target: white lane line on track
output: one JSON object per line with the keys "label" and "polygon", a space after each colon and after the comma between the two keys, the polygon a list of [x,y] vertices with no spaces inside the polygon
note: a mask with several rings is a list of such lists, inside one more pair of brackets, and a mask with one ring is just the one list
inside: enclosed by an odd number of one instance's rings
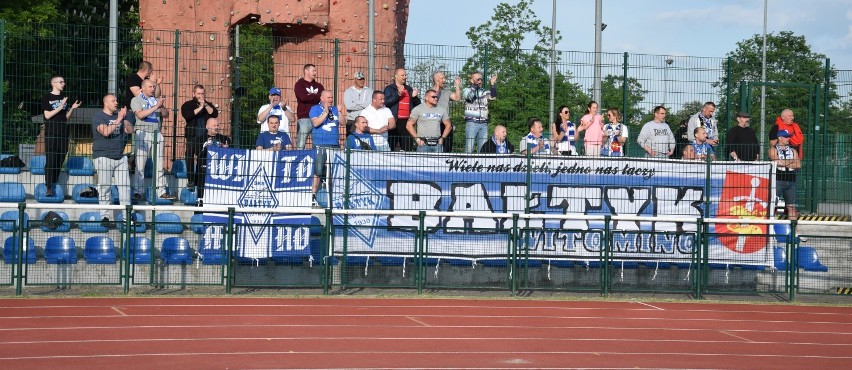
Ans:
{"label": "white lane line on track", "polygon": [[409,316],[407,316],[405,317],[423,326],[429,327],[431,326],[422,321],[416,319],[416,318]]}
{"label": "white lane line on track", "polygon": [[741,336],[736,335],[728,332],[726,331],[719,331],[722,333],[739,339],[752,343],[754,343],[754,341],[748,339]]}
{"label": "white lane line on track", "polygon": [[634,302],[648,307],[655,308],[653,309],[664,311],[665,309],[659,307],[646,303],[638,301],[636,301]]}
{"label": "white lane line on track", "polygon": [[123,316],[127,317],[128,315],[123,312],[118,308],[114,306],[112,306],[111,309],[116,312],[122,316]]}
{"label": "white lane line on track", "polygon": [[[457,351],[453,352],[441,351],[345,351],[332,350],[328,351],[257,351],[235,352],[195,352],[173,353],[145,353],[123,354],[79,355],[29,356],[0,358],[0,361],[41,360],[67,359],[78,358],[118,358],[156,356],[228,356],[249,355],[253,356],[264,355],[320,355],[324,356],[341,355],[349,356],[354,355],[390,355],[411,354],[444,356],[448,354],[461,355],[505,355],[506,351]],[[666,352],[655,353],[645,352],[628,352],[574,351],[544,351],[538,352],[525,351],[513,353],[517,355],[597,355],[620,356],[651,356],[656,357],[667,356],[712,357],[773,358],[842,359],[852,359],[852,356],[787,355],[767,354],[721,353],[700,353]]]}

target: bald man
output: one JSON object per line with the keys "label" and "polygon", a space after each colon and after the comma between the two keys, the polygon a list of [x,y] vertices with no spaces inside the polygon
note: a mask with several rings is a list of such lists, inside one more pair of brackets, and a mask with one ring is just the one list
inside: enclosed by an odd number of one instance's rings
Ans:
{"label": "bald man", "polygon": [[[134,132],[134,128],[126,118],[127,114],[126,107],[118,111],[119,103],[117,97],[112,94],[108,94],[103,97],[103,109],[94,114],[91,128],[93,136],[92,157],[94,166],[97,171],[98,192],[99,204],[108,206],[111,202],[110,186],[116,185],[119,195],[119,205],[130,205],[130,183],[127,157],[124,153],[125,144],[129,136]],[[102,225],[110,228],[113,224],[109,222],[109,215],[107,210],[101,210]]]}

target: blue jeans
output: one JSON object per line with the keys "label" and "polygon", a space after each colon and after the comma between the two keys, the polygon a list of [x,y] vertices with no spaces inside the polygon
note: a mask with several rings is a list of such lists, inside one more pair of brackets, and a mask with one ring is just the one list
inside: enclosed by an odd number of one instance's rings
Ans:
{"label": "blue jeans", "polygon": [[297,149],[304,149],[306,144],[307,139],[313,129],[313,125],[310,118],[301,118],[297,120]]}
{"label": "blue jeans", "polygon": [[443,151],[443,146],[441,145],[429,146],[431,145],[423,145],[417,147],[417,152],[434,153],[442,153]]}
{"label": "blue jeans", "polygon": [[478,152],[481,147],[488,139],[488,122],[483,122],[479,123],[471,121],[466,121],[465,134],[466,132],[466,139],[465,152],[468,153]]}

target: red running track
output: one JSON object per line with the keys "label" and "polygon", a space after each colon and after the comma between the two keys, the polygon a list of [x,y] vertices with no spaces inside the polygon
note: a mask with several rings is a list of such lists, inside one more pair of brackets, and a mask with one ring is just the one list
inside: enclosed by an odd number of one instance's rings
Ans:
{"label": "red running track", "polygon": [[327,298],[124,298],[0,299],[0,369],[42,368],[129,369],[208,368],[661,368],[815,368],[847,368],[852,361],[852,307],[831,307],[782,305],[631,302],[579,302],[514,300]]}

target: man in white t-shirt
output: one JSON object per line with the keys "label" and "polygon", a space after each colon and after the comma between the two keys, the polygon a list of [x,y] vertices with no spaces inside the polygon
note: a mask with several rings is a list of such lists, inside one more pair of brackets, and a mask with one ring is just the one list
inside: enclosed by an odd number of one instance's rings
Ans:
{"label": "man in white t-shirt", "polygon": [[385,97],[382,91],[377,90],[373,92],[371,103],[369,106],[362,110],[360,115],[365,117],[368,122],[368,131],[372,136],[377,151],[390,151],[388,139],[388,131],[393,130],[396,126],[396,122],[390,109],[384,105]]}
{"label": "man in white t-shirt", "polygon": [[282,131],[292,131],[290,124],[291,122],[295,123],[295,116],[292,110],[287,104],[286,99],[282,99],[281,90],[276,87],[272,87],[269,91],[269,104],[265,104],[259,109],[257,117],[257,122],[261,127],[259,132],[269,132],[268,122],[267,121],[269,116],[274,115],[279,117]]}

